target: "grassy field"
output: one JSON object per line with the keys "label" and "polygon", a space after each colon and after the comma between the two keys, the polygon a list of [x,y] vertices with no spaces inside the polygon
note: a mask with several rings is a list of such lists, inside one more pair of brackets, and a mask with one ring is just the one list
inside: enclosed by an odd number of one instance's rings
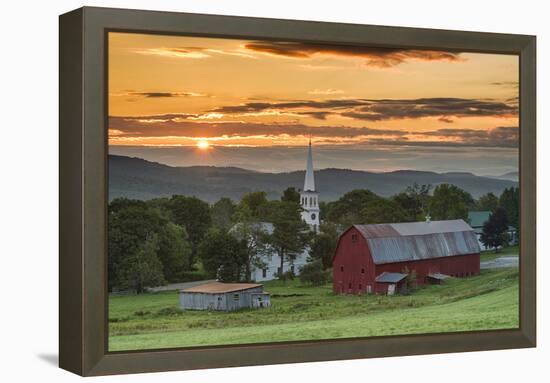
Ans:
{"label": "grassy field", "polygon": [[337,296],[332,293],[330,284],[319,287],[301,286],[298,281],[281,282],[275,281],[266,283],[264,288],[272,294],[272,307],[260,310],[245,310],[234,312],[181,311],[178,307],[178,300],[176,292],[110,297],[109,304],[110,332],[109,351],[247,343],[405,334],[512,328],[518,328],[518,269],[504,269],[497,271],[483,271],[480,276],[463,279],[453,279],[442,285],[427,286],[408,296]]}
{"label": "grassy field", "polygon": [[519,245],[514,245],[516,246],[510,246],[499,250],[496,254],[494,250],[481,251],[480,261],[489,261],[493,260],[502,256],[517,255],[519,255]]}

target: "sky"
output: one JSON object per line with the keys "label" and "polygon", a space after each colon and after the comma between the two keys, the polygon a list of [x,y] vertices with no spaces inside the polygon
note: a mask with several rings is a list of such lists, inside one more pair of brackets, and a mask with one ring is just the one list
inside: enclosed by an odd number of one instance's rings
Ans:
{"label": "sky", "polygon": [[497,175],[517,170],[519,129],[518,98],[519,56],[457,52],[396,49],[294,42],[262,41],[121,33],[110,32],[109,40],[109,153],[134,156],[175,166],[209,165],[220,166],[236,166],[261,171],[277,172],[304,169],[307,143],[313,142],[315,168],[348,168],[360,170],[383,171],[410,169],[439,171],[466,171],[482,175]]}

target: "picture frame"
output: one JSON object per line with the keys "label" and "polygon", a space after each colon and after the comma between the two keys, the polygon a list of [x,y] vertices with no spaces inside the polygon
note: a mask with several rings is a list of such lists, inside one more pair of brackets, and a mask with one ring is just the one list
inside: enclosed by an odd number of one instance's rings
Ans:
{"label": "picture frame", "polygon": [[[60,65],[59,202],[60,206],[59,299],[59,363],[61,368],[84,376],[321,361],[534,347],[536,343],[536,40],[535,36],[302,21],[85,7],[60,16]],[[520,329],[464,332],[438,334],[389,336],[226,346],[212,346],[140,351],[107,352],[107,194],[108,184],[107,143],[107,35],[109,31],[130,31],[150,34],[257,39],[424,49],[434,49],[489,53],[518,54],[520,59],[520,223],[521,232],[520,253]]]}

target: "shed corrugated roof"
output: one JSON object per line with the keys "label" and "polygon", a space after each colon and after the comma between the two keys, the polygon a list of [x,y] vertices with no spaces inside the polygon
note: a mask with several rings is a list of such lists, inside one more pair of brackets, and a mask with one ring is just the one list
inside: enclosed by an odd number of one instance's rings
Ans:
{"label": "shed corrugated roof", "polygon": [[462,220],[420,222],[370,225],[354,225],[367,241],[373,259],[375,264],[393,263],[460,255],[475,254],[480,252],[479,244],[472,228]]}
{"label": "shed corrugated roof", "polygon": [[230,283],[214,282],[205,284],[191,287],[186,289],[180,290],[180,292],[188,293],[224,293],[245,290],[262,286],[262,284],[248,283]]}
{"label": "shed corrugated roof", "polygon": [[375,280],[376,282],[389,283],[397,283],[399,282],[408,276],[408,274],[401,273],[383,272],[383,273],[377,276]]}

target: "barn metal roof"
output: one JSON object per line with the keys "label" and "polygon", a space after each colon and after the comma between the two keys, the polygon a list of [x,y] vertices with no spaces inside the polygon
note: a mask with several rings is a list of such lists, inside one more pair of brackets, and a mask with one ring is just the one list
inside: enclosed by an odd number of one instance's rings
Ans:
{"label": "barn metal roof", "polygon": [[182,293],[224,293],[245,290],[262,286],[262,284],[248,283],[230,283],[214,282],[208,283],[192,287],[185,289],[179,291]]}
{"label": "barn metal roof", "polygon": [[480,252],[479,244],[472,228],[462,220],[449,220],[445,221],[418,222],[369,225],[353,225],[367,241],[373,259],[375,264],[393,263],[460,255],[475,254]]}
{"label": "barn metal roof", "polygon": [[397,283],[399,282],[408,276],[408,274],[401,273],[383,272],[383,273],[377,276],[375,280],[376,282],[389,283]]}

